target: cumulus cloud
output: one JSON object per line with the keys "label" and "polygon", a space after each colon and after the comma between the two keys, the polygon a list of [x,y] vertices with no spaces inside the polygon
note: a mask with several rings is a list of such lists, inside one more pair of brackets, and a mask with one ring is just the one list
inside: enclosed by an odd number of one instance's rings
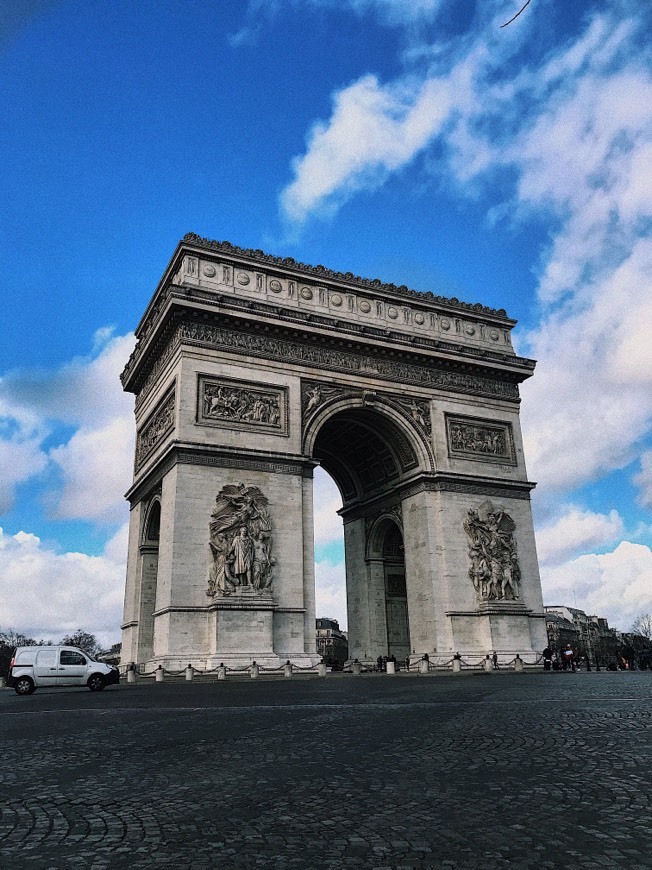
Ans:
{"label": "cumulus cloud", "polygon": [[[16,486],[47,470],[58,469],[61,487],[48,493],[47,500],[54,517],[61,519],[82,519],[106,522],[121,522],[125,514],[123,495],[130,482],[133,457],[133,397],[124,393],[120,386],[119,375],[134,346],[134,335],[114,336],[111,329],[100,329],[94,337],[94,355],[76,358],[56,369],[35,371],[15,370],[7,373],[0,381],[0,463],[4,470],[0,485],[0,513],[9,510],[14,500]],[[54,447],[46,447],[47,439],[61,442]]]}
{"label": "cumulus cloud", "polygon": [[[536,376],[523,386],[523,422],[529,471],[544,490],[569,491],[633,460],[650,434],[652,423],[652,345],[646,331],[652,319],[652,242],[649,231],[652,208],[652,78],[644,35],[647,17],[638,3],[606,3],[562,44],[550,45],[542,31],[532,40],[540,15],[520,15],[517,26],[499,32],[496,25],[505,18],[505,3],[478,4],[475,21],[467,33],[448,41],[441,35],[427,46],[420,34],[404,54],[405,74],[385,83],[370,73],[334,93],[331,118],[314,123],[304,154],[294,160],[294,177],[281,196],[281,209],[298,226],[313,216],[331,213],[359,190],[372,190],[424,153],[429,170],[463,195],[488,195],[490,219],[500,215],[518,225],[535,215],[547,218],[551,228],[549,244],[538,256],[539,323],[517,337],[519,351],[540,360]],[[412,13],[401,14],[400,3],[342,2],[357,11],[375,10],[381,17],[391,8],[393,25],[401,22],[411,34]],[[422,13],[433,19],[447,4],[423,4]]]}
{"label": "cumulus cloud", "polygon": [[537,550],[541,563],[552,565],[567,561],[571,556],[612,543],[622,535],[624,527],[622,519],[616,510],[612,510],[608,515],[593,512],[571,505],[566,507],[562,515],[552,524],[538,530],[536,534]]}
{"label": "cumulus cloud", "polygon": [[337,620],[342,630],[347,630],[346,593],[345,569],[343,563],[336,564],[326,561],[321,561],[315,563],[316,595],[316,617],[329,617]]}
{"label": "cumulus cloud", "polygon": [[624,541],[611,552],[600,555],[587,554],[554,567],[542,566],[542,584],[545,603],[550,605],[567,604],[578,607],[591,615],[595,614],[608,619],[610,626],[627,631],[637,616],[652,611],[652,552],[648,546]]}
{"label": "cumulus cloud", "polygon": [[60,553],[44,544],[37,536],[22,531],[12,536],[0,529],[0,599],[3,603],[1,630],[14,629],[35,638],[57,641],[80,627],[96,636],[102,645],[107,647],[119,640],[119,626],[121,621],[126,563],[126,550],[113,539],[101,557],[75,552]]}
{"label": "cumulus cloud", "polygon": [[53,516],[58,519],[72,518],[113,522],[120,522],[129,513],[123,496],[131,481],[134,451],[134,425],[132,417],[117,417],[104,425],[94,428],[83,428],[76,432],[66,444],[50,451],[50,457],[61,470],[64,482],[63,488],[54,494]]}
{"label": "cumulus cloud", "polygon": [[332,478],[320,467],[315,468],[313,488],[314,514],[315,546],[319,548],[343,539],[343,522],[337,512],[342,506],[341,496]]}

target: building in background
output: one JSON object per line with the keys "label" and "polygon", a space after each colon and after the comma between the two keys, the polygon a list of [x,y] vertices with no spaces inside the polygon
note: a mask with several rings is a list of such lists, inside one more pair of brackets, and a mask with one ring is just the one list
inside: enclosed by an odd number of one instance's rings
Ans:
{"label": "building in background", "polygon": [[578,656],[602,664],[607,664],[618,659],[618,651],[626,642],[622,633],[610,628],[606,619],[593,615],[588,615],[583,611],[576,608],[560,605],[544,607],[546,615],[546,625],[549,645],[554,650],[560,650],[570,643]]}
{"label": "building in background", "polygon": [[347,633],[341,631],[337,620],[330,618],[316,618],[316,643],[317,651],[322,657],[325,664],[332,667],[342,667],[348,658],[348,644]]}

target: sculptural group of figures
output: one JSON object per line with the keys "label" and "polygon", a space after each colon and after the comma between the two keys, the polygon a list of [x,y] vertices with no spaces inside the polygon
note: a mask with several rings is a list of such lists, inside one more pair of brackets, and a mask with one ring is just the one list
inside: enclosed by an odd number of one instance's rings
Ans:
{"label": "sculptural group of figures", "polygon": [[244,389],[226,387],[222,385],[206,385],[204,396],[204,417],[226,420],[265,423],[275,425],[279,423],[280,417],[278,397],[272,394],[254,393]]}
{"label": "sculptural group of figures", "polygon": [[275,560],[271,555],[272,541],[270,516],[267,510],[268,501],[258,487],[245,487],[243,483],[225,486],[217,496],[215,507],[211,515],[210,530],[210,560],[208,596],[226,596],[233,593],[248,591],[260,592],[271,589]]}
{"label": "sculptural group of figures", "polygon": [[501,430],[468,425],[454,424],[451,428],[451,444],[454,449],[459,450],[500,455],[505,454],[505,435]]}
{"label": "sculptural group of figures", "polygon": [[469,555],[471,563],[469,574],[474,586],[479,600],[516,600],[519,595],[520,569],[518,564],[516,546],[513,535],[515,524],[511,517],[503,511],[487,511],[484,521],[477,510],[469,510],[467,519],[463,524],[469,539]]}

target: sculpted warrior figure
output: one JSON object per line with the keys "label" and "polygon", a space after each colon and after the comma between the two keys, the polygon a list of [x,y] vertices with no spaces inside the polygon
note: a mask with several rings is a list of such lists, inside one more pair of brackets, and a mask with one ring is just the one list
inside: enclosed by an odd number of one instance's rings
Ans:
{"label": "sculpted warrior figure", "polygon": [[513,533],[516,527],[511,517],[502,510],[495,511],[489,504],[482,519],[477,510],[469,510],[464,524],[464,528],[469,538],[468,552],[471,564],[469,576],[474,586],[479,600],[516,600],[519,596],[520,571]]}
{"label": "sculpted warrior figure", "polygon": [[271,557],[272,540],[270,515],[267,510],[268,501],[259,488],[238,483],[224,487],[217,496],[215,507],[211,515],[209,548],[211,556],[207,596],[226,596],[243,590],[258,591],[271,589],[275,559]]}

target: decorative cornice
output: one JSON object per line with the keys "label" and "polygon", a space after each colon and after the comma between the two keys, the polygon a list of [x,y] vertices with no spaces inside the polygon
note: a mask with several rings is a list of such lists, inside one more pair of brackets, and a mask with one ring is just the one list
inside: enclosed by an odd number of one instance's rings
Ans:
{"label": "decorative cornice", "polygon": [[448,473],[436,472],[420,474],[417,478],[395,486],[390,493],[384,492],[362,504],[356,501],[349,506],[346,505],[337,512],[347,521],[357,519],[381,512],[384,506],[398,498],[402,500],[424,492],[447,492],[502,499],[530,500],[530,492],[537,484],[526,481],[510,481],[493,478],[475,477],[468,475],[457,475]]}
{"label": "decorative cornice", "polygon": [[318,463],[297,456],[264,455],[254,451],[246,451],[242,448],[235,449],[219,448],[176,442],[172,442],[152,466],[142,473],[125,495],[132,505],[149,497],[165,476],[176,464],[196,465],[235,469],[249,471],[264,471],[282,474],[299,475],[306,478],[312,478],[314,468]]}
{"label": "decorative cornice", "polygon": [[392,283],[384,283],[378,278],[370,279],[357,276],[350,272],[344,273],[332,270],[322,265],[315,266],[299,262],[290,257],[283,258],[268,254],[258,249],[245,249],[234,245],[227,241],[220,241],[203,238],[194,233],[187,233],[180,243],[226,255],[241,257],[263,264],[287,270],[296,270],[319,279],[328,279],[371,290],[385,292],[400,297],[425,300],[467,311],[499,317],[509,323],[513,323],[504,309],[494,309],[478,303],[465,303],[454,297],[450,298],[433,294],[429,291],[425,292],[413,290],[404,285],[398,286]]}
{"label": "decorative cornice", "polygon": [[186,320],[177,325],[166,346],[160,350],[148,374],[139,382],[135,382],[131,388],[138,393],[137,409],[156,381],[161,370],[178,347],[182,344],[198,347],[213,348],[243,355],[277,360],[318,369],[383,379],[392,382],[501,399],[514,402],[519,402],[518,386],[509,378],[512,373],[500,371],[493,378],[484,373],[480,364],[426,358],[414,352],[404,352],[398,360],[382,347],[368,346],[348,347],[348,342],[325,342],[318,336],[311,337],[307,335],[295,338],[282,333],[279,337],[266,331],[257,332],[240,330],[233,327],[204,321]]}

